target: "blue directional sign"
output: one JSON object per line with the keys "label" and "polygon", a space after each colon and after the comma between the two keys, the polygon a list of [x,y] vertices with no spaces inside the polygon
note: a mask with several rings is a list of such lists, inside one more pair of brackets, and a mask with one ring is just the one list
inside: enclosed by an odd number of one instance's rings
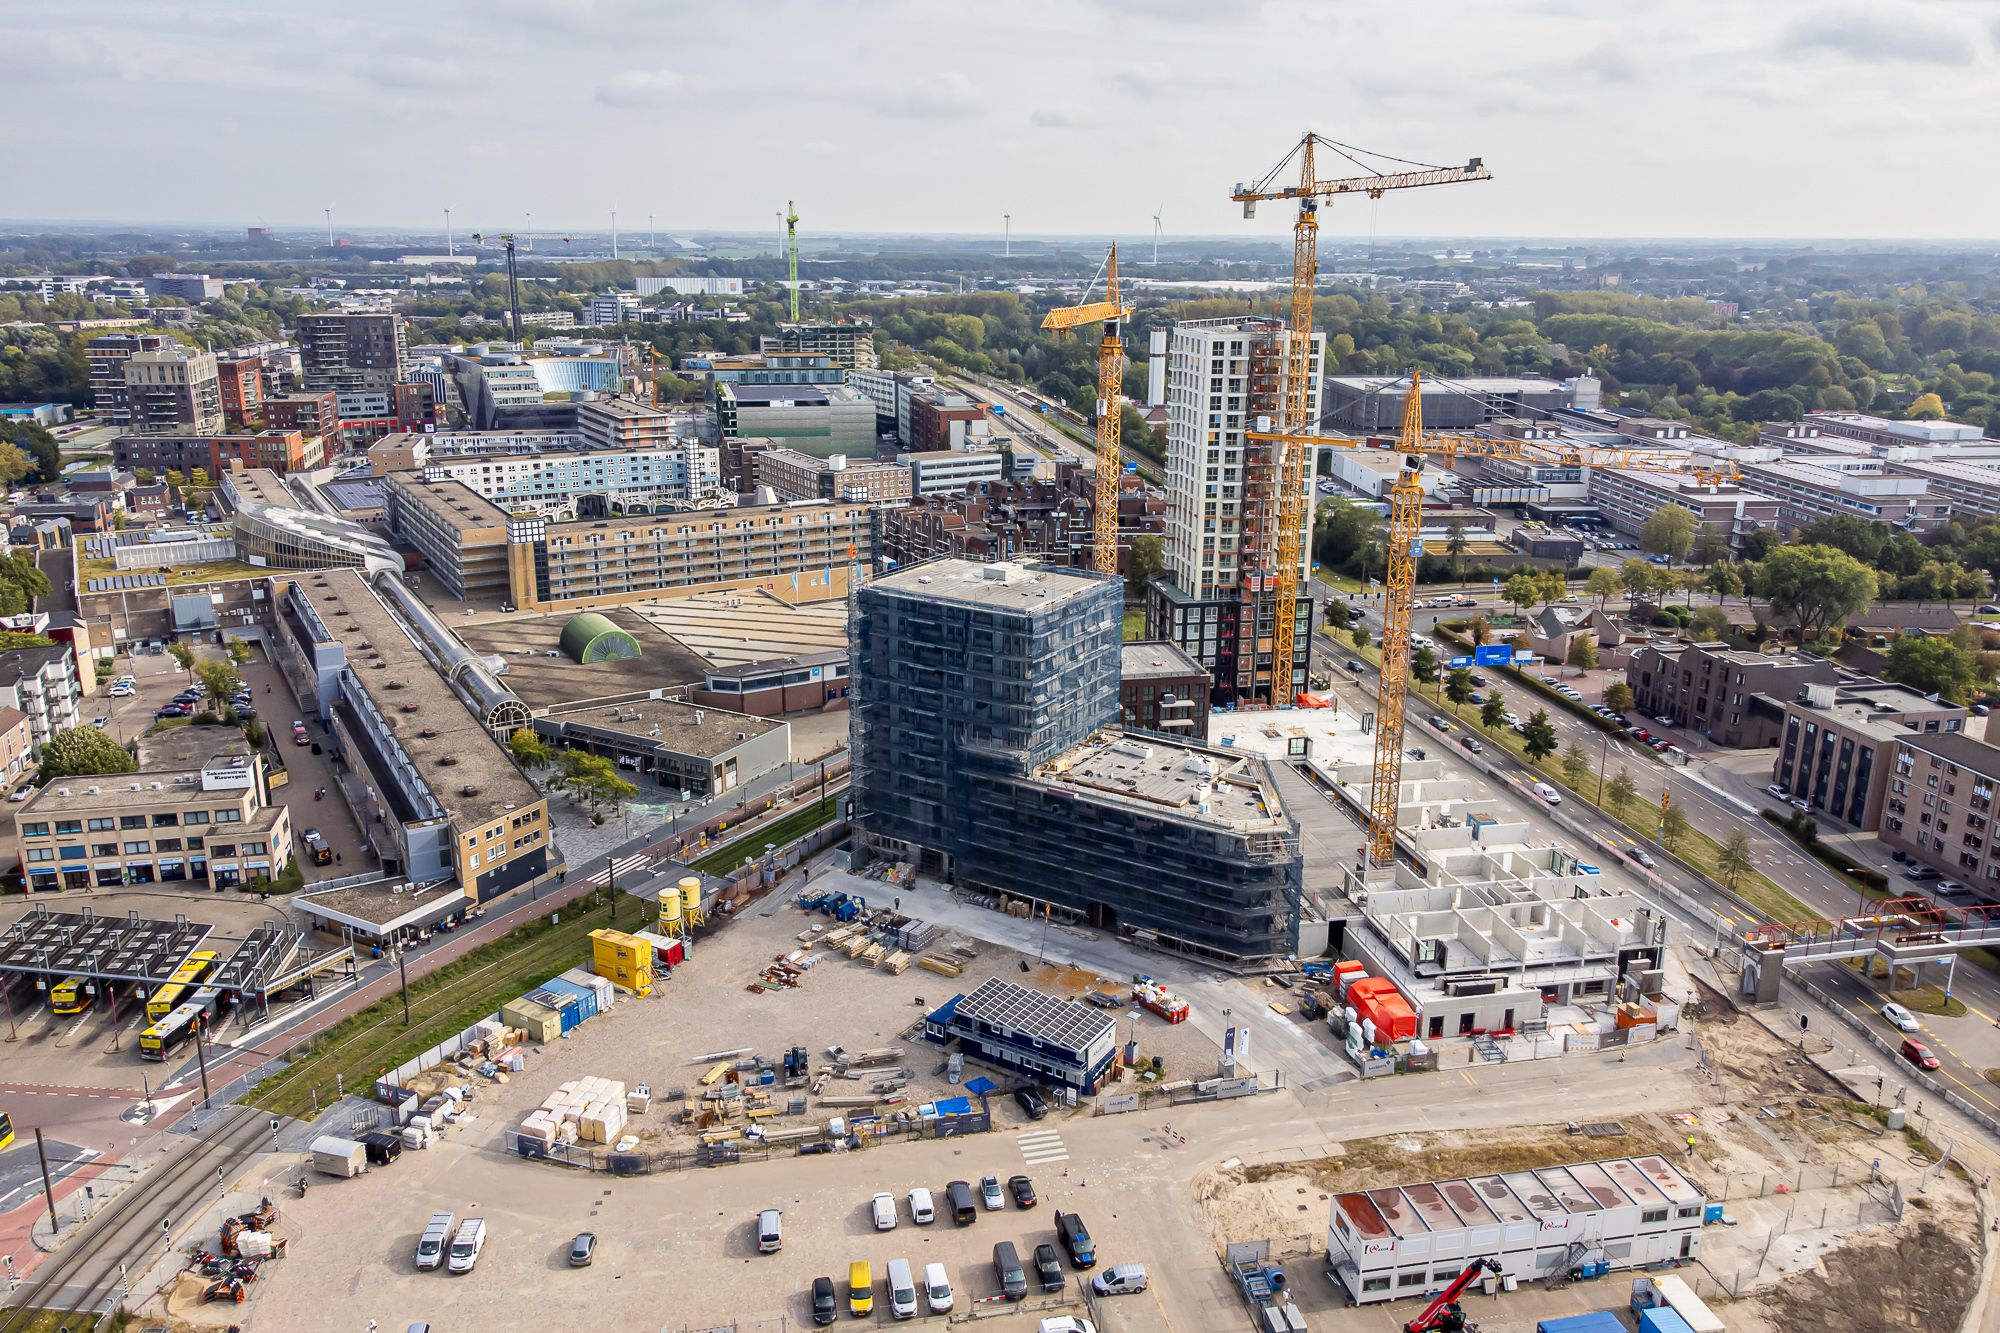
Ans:
{"label": "blue directional sign", "polygon": [[1453,656],[1447,660],[1447,666],[1453,669],[1470,667],[1475,665],[1475,658],[1471,656]]}
{"label": "blue directional sign", "polygon": [[1475,648],[1474,660],[1476,665],[1486,665],[1503,666],[1512,664],[1514,650],[1510,644],[1479,646]]}

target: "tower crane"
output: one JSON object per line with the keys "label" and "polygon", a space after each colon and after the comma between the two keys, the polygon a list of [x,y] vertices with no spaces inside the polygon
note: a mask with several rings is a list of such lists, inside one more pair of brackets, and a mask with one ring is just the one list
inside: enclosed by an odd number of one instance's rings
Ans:
{"label": "tower crane", "polygon": [[785,220],[788,249],[788,285],[790,293],[790,317],[792,323],[797,324],[800,318],[797,231],[798,218],[793,201],[788,200]]}
{"label": "tower crane", "polygon": [[[1390,513],[1377,714],[1368,829],[1370,862],[1378,867],[1392,864],[1399,798],[1416,568],[1421,553],[1421,522],[1424,491],[1422,474],[1426,457],[1442,457],[1447,468],[1460,457],[1488,457],[1567,466],[1633,468],[1688,471],[1687,455],[1663,450],[1581,446],[1557,440],[1527,440],[1425,433],[1422,420],[1420,372],[1411,371],[1397,446],[1404,464],[1389,492]],[[1246,431],[1246,439],[1307,453],[1312,447],[1367,447],[1366,441],[1311,432],[1287,434],[1263,430]]]}
{"label": "tower crane", "polygon": [[[1491,179],[1480,157],[1461,167],[1444,167],[1408,161],[1333,141],[1308,131],[1286,157],[1257,181],[1236,184],[1231,197],[1243,205],[1245,218],[1253,218],[1259,201],[1293,199],[1298,201],[1289,324],[1285,351],[1280,432],[1299,437],[1312,429],[1311,358],[1319,202],[1346,194],[1362,194],[1377,200],[1387,191]],[[1296,641],[1296,604],[1311,481],[1311,446],[1286,443],[1279,448],[1277,487],[1279,509],[1271,583],[1275,591],[1270,701],[1290,703]],[[1316,149],[1322,148],[1361,169],[1365,175],[1323,179],[1317,174]],[[1299,184],[1279,185],[1278,179],[1296,158],[1299,164]],[[1383,171],[1376,161],[1408,169]]]}
{"label": "tower crane", "polygon": [[1119,322],[1133,311],[1133,306],[1120,303],[1116,243],[1110,247],[1104,270],[1106,285],[1104,300],[1053,309],[1046,314],[1040,328],[1064,333],[1091,323],[1102,322],[1103,330],[1098,353],[1098,402],[1093,520],[1093,568],[1104,574],[1118,571],[1118,506],[1121,468],[1121,392],[1124,364]]}
{"label": "tower crane", "polygon": [[[512,339],[518,343],[522,338],[522,322],[516,258],[516,239],[512,233],[503,233],[497,237],[504,249],[508,281]],[[484,234],[475,232],[473,236],[474,244],[483,244],[485,240]]]}

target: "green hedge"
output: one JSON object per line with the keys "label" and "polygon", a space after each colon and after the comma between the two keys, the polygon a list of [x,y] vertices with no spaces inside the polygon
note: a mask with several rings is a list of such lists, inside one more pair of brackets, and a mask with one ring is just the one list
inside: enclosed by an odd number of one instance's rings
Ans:
{"label": "green hedge", "polygon": [[[1538,694],[1557,706],[1601,730],[1623,738],[1624,734],[1620,725],[1593,712],[1587,707],[1556,691],[1525,670],[1509,667],[1514,677],[1532,692]],[[1473,646],[1466,637],[1441,624],[1436,629],[1437,636],[1471,652]]]}

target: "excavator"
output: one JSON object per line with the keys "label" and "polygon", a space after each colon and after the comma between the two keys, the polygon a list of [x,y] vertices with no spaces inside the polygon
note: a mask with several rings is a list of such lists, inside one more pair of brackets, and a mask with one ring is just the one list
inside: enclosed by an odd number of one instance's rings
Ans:
{"label": "excavator", "polygon": [[1419,1315],[1404,1326],[1405,1333],[1477,1333],[1476,1326],[1470,1325],[1457,1300],[1466,1289],[1489,1273],[1498,1277],[1503,1269],[1498,1261],[1486,1256],[1473,1260]]}

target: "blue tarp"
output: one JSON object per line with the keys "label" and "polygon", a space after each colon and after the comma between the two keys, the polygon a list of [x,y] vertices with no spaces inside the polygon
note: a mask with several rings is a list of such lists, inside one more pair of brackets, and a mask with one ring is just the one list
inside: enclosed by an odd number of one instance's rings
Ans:
{"label": "blue tarp", "polygon": [[1587,1314],[1542,1320],[1537,1325],[1537,1333],[1625,1333],[1624,1326],[1615,1315],[1608,1312],[1596,1312]]}
{"label": "blue tarp", "polygon": [[939,1115],[962,1115],[971,1113],[972,1106],[969,1098],[960,1097],[938,1100],[932,1104]]}
{"label": "blue tarp", "polygon": [[968,1092],[974,1095],[984,1096],[997,1091],[997,1085],[982,1075],[970,1081],[965,1085]]}

